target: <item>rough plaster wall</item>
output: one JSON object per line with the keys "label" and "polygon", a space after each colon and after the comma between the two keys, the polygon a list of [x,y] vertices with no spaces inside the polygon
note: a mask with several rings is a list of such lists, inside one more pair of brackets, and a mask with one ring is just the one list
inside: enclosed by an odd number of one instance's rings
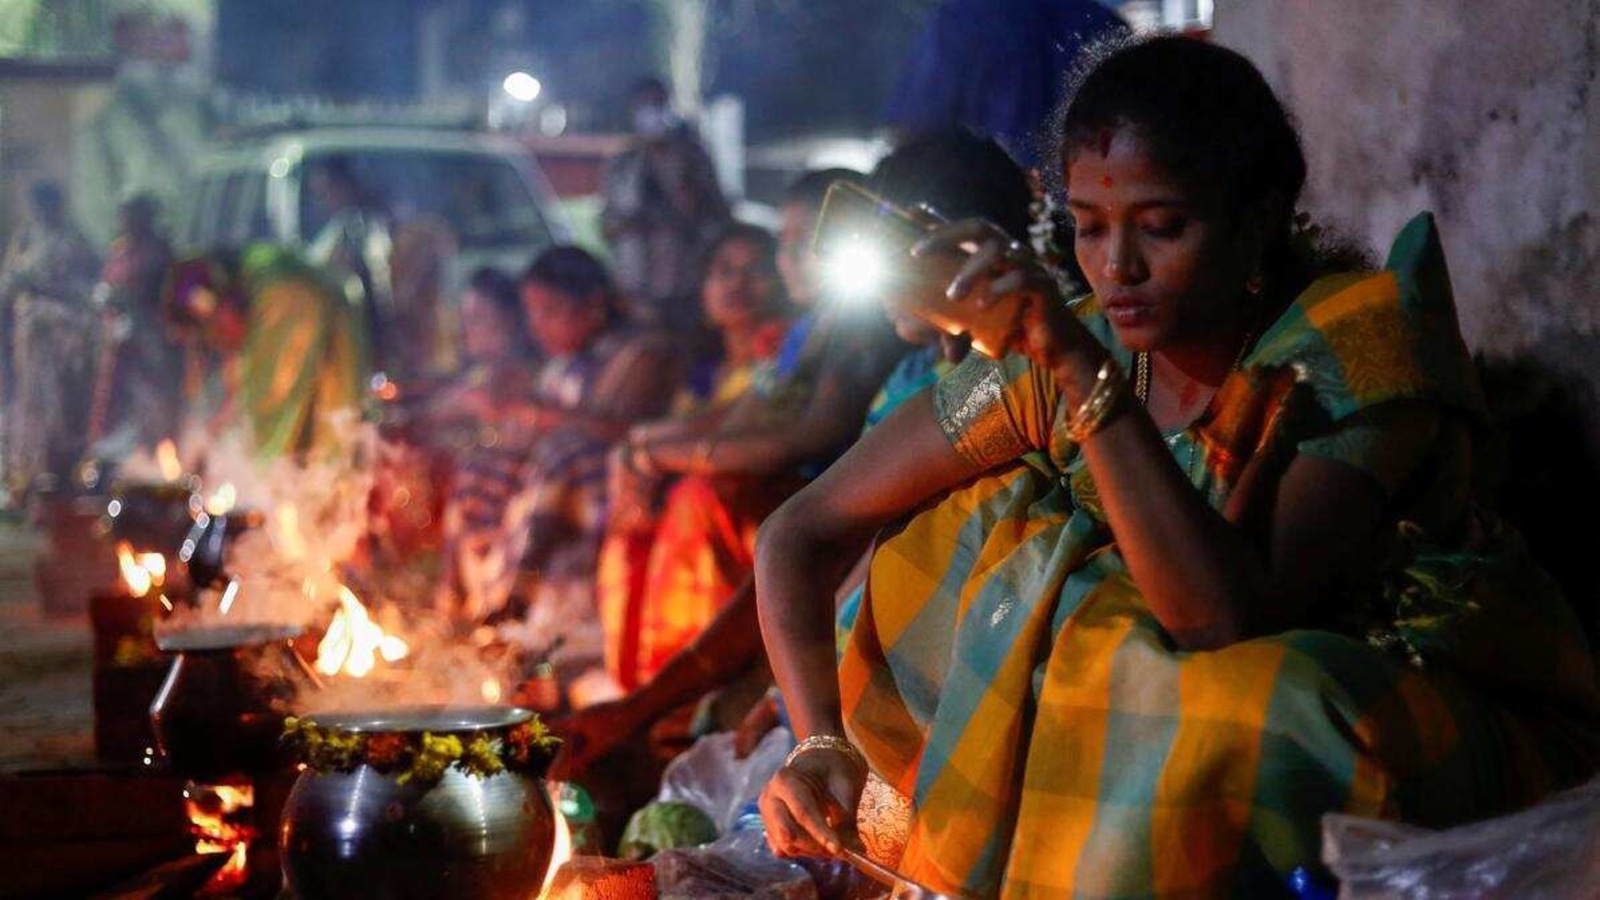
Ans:
{"label": "rough plaster wall", "polygon": [[1468,342],[1497,356],[1526,353],[1589,395],[1590,433],[1600,433],[1600,262],[1600,92],[1596,72],[1600,46],[1600,0],[1224,0],[1217,4],[1215,39],[1252,57],[1284,97],[1299,120],[1311,169],[1305,207],[1381,250],[1413,211],[1431,208],[1439,218]]}

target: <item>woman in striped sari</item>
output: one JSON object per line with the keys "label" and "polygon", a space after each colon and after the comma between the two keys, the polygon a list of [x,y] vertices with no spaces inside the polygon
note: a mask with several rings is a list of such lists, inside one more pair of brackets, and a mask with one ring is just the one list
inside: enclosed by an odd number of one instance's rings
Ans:
{"label": "woman in striped sari", "polygon": [[[973,303],[1018,303],[1018,326],[1002,359],[973,355],[929,392],[906,403],[764,525],[756,560],[763,635],[801,744],[769,785],[761,803],[771,842],[781,854],[833,853],[851,839],[864,784],[910,798],[911,820],[898,868],[938,890],[964,897],[1276,896],[1296,868],[1317,866],[1320,816],[1335,811],[1443,825],[1512,808],[1592,773],[1600,756],[1600,713],[1593,662],[1574,617],[1510,532],[1472,503],[1470,458],[1483,413],[1432,219],[1421,215],[1401,233],[1382,271],[1339,271],[1295,234],[1293,211],[1306,175],[1298,138],[1261,74],[1231,50],[1163,37],[1109,52],[1088,72],[1059,117],[1059,163],[1076,228],[1075,252],[1094,295],[1069,307],[1042,266],[982,222],[951,225],[924,243],[923,253],[977,247],[948,293]],[[829,592],[857,552],[876,535],[867,586],[842,662],[835,659]]]}

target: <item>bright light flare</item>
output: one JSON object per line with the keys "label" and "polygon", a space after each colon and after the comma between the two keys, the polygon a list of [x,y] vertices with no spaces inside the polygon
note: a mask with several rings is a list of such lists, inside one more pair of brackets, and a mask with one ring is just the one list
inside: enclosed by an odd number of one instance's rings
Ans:
{"label": "bright light flare", "polygon": [[856,302],[878,295],[888,282],[890,271],[883,250],[864,238],[857,236],[833,248],[822,260],[822,277],[827,294],[842,300]]}
{"label": "bright light flare", "polygon": [[542,85],[540,81],[529,73],[522,71],[516,71],[506,76],[502,84],[503,91],[514,100],[525,103],[534,101],[542,92]]}
{"label": "bright light flare", "polygon": [[485,678],[482,683],[481,688],[481,694],[484,701],[490,704],[497,704],[501,702],[503,695],[503,690],[499,682],[493,678]]}

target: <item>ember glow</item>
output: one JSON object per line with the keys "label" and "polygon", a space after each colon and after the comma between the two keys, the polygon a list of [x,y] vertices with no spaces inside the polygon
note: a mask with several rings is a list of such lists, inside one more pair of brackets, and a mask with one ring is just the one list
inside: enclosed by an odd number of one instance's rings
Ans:
{"label": "ember glow", "polygon": [[482,683],[481,690],[482,696],[485,702],[491,704],[499,704],[503,695],[503,689],[497,679],[491,678],[485,678]]}
{"label": "ember glow", "polygon": [[170,482],[179,480],[184,473],[175,443],[170,439],[165,439],[158,444],[156,451],[156,460],[163,479]]}
{"label": "ember glow", "polygon": [[198,854],[228,853],[231,857],[206,885],[206,893],[213,893],[243,886],[247,877],[247,860],[248,846],[256,832],[250,823],[254,801],[254,790],[252,785],[203,785],[191,783],[184,789],[185,807]]}
{"label": "ember glow", "polygon": [[342,672],[356,678],[364,678],[374,669],[379,658],[391,663],[406,657],[410,651],[408,644],[397,636],[386,633],[371,617],[366,608],[348,587],[341,585],[339,589],[340,605],[319,645],[315,667],[321,674],[332,676]]}

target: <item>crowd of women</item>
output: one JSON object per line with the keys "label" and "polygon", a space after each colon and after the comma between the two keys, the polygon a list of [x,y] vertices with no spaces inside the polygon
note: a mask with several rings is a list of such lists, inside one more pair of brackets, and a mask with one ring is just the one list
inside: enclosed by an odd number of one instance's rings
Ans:
{"label": "crowd of women", "polygon": [[[1320,816],[1336,811],[1442,826],[1526,805],[1600,767],[1600,694],[1581,624],[1476,486],[1474,449],[1486,438],[1485,403],[1456,319],[1440,237],[1427,214],[1405,226],[1380,266],[1309,227],[1296,208],[1307,171],[1298,137],[1274,92],[1243,56],[1197,40],[1159,37],[1100,49],[1060,107],[1037,188],[996,143],[954,130],[907,140],[869,174],[830,169],[801,176],[784,197],[779,234],[730,221],[698,245],[698,315],[641,317],[598,257],[572,246],[548,248],[521,273],[475,272],[460,299],[463,370],[398,405],[388,439],[450,457],[435,607],[543,657],[604,670],[608,697],[565,718],[558,774],[576,778],[667,734],[736,728],[741,748],[782,722],[798,741],[760,800],[771,846],[782,855],[832,855],[866,835],[880,860],[951,896],[1261,896],[1282,893],[1293,870],[1318,866]],[[255,428],[304,444],[312,413],[271,397],[273,386],[311,378],[305,396],[338,396],[338,373],[344,326],[318,303],[237,306],[223,285],[286,283],[294,264],[259,254],[175,277],[210,286],[186,306],[240,350]],[[822,279],[812,240],[826,190],[843,180],[928,215],[929,234],[899,266],[961,261],[942,298],[846,295]],[[947,315],[1014,309],[1013,327],[985,354],[925,323],[928,303],[948,303]],[[274,330],[287,317],[321,336],[292,352]],[[1050,232],[1045,195],[1064,200],[1071,226]]]}
{"label": "crowd of women", "polygon": [[[611,318],[608,284],[550,274],[571,251],[553,251],[529,269],[521,290],[534,336],[560,352],[538,370],[542,400],[498,406],[495,423],[536,423],[538,450],[518,458],[543,494],[464,486],[495,516],[528,503],[527,546],[493,549],[454,568],[546,584],[586,582],[565,605],[527,593],[530,609],[595,610],[608,670],[623,695],[566,718],[560,774],[576,777],[700,712],[695,728],[736,728],[741,749],[781,721],[799,739],[760,800],[770,843],[781,854],[830,856],[859,843],[922,883],[954,896],[1261,896],[1286,892],[1292,872],[1318,869],[1321,815],[1334,811],[1443,826],[1522,807],[1600,767],[1600,693],[1583,626],[1479,488],[1474,451],[1488,434],[1484,398],[1457,324],[1442,246],[1431,216],[1419,215],[1396,237],[1381,266],[1314,230],[1296,210],[1307,166],[1290,119],[1258,71],[1239,54],[1189,39],[1161,37],[1103,50],[1059,110],[1048,157],[1071,220],[1071,255],[1032,242],[1030,181],[995,144],[958,132],[906,142],[866,177],[832,170],[803,177],[787,197],[779,242],[741,226],[714,242],[699,283],[718,352],[699,361],[657,350]],[[908,290],[851,306],[819,280],[810,242],[825,187],[856,179],[893,203],[936,213],[905,267],[963,261],[937,302]],[[1013,328],[986,354],[925,325],[928,302],[950,317],[1013,308]],[[584,564],[529,553],[556,533]]]}

